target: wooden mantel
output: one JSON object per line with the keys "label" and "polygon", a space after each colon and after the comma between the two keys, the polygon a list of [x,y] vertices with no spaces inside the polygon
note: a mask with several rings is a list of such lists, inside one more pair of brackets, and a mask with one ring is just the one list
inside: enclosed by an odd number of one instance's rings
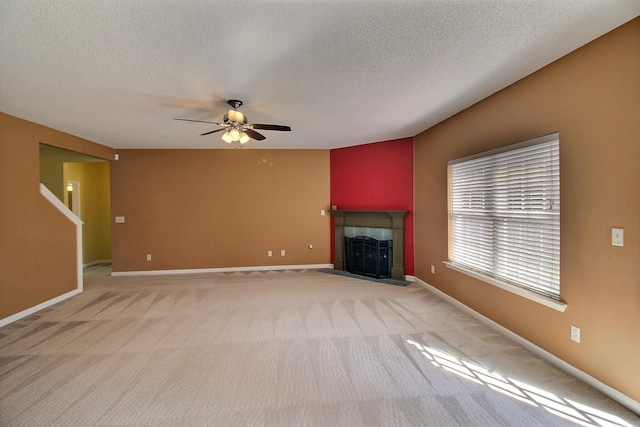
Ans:
{"label": "wooden mantel", "polygon": [[345,267],[344,256],[344,227],[359,227],[382,228],[392,229],[393,235],[393,256],[392,279],[399,280],[405,280],[404,271],[404,218],[408,211],[390,210],[329,210],[334,218],[334,242],[335,248],[334,269],[344,271]]}

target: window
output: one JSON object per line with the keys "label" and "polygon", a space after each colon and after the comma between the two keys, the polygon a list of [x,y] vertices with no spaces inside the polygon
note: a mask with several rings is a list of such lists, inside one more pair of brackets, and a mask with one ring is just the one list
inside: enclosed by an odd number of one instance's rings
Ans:
{"label": "window", "polygon": [[559,134],[555,133],[499,149],[449,162],[449,267],[454,268],[459,267],[490,283],[499,282],[511,287],[516,287],[558,300],[560,296],[559,269],[560,255],[560,194],[559,171]]}

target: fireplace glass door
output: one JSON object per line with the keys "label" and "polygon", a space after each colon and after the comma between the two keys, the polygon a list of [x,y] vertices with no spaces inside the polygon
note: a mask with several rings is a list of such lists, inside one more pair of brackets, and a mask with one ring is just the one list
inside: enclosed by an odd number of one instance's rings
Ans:
{"label": "fireplace glass door", "polygon": [[354,237],[345,237],[345,270],[351,273],[377,278],[390,278],[392,265],[393,265],[392,254],[393,243],[392,239],[386,240],[379,240],[375,238],[366,236],[356,236]]}

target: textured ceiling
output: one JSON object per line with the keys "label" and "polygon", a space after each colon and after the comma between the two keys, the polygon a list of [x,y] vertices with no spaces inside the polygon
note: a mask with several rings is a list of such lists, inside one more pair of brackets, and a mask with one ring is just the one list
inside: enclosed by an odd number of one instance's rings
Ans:
{"label": "textured ceiling", "polygon": [[228,108],[225,101],[234,98],[245,102],[241,109],[251,122],[291,125],[292,132],[263,131],[266,141],[251,141],[246,148],[334,148],[413,136],[639,15],[640,0],[467,0],[452,1],[371,0],[249,0],[72,0],[1,0],[0,5],[0,111],[116,148],[228,148],[218,133],[204,137],[198,134],[218,128],[214,125],[176,121],[173,117],[219,121]]}

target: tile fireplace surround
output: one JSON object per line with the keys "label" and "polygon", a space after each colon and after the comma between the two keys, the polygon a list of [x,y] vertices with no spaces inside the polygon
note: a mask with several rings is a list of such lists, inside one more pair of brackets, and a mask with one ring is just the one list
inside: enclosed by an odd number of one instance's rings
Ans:
{"label": "tile fireplace surround", "polygon": [[392,230],[393,236],[393,264],[391,272],[391,278],[397,280],[405,280],[404,269],[404,218],[408,211],[388,210],[329,210],[334,218],[334,243],[335,247],[334,268],[336,270],[345,271],[344,252],[344,227],[356,227],[387,228]]}

